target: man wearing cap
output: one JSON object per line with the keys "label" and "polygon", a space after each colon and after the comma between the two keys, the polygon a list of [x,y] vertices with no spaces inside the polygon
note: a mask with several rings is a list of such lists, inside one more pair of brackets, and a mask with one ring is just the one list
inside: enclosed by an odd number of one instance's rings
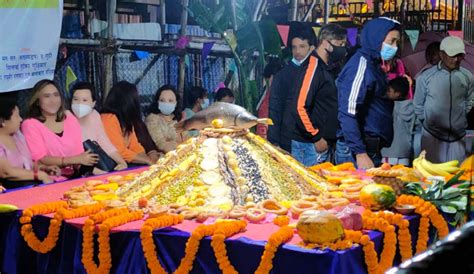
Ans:
{"label": "man wearing cap", "polygon": [[415,112],[422,125],[421,149],[426,151],[426,158],[433,162],[444,162],[452,160],[457,160],[462,161],[466,156],[466,147],[463,138],[466,134],[467,122],[467,115],[472,107],[474,99],[473,75],[468,70],[460,66],[465,54],[464,42],[459,37],[448,36],[442,40],[440,47],[440,55],[441,61],[435,66],[423,72],[417,80],[414,101]]}

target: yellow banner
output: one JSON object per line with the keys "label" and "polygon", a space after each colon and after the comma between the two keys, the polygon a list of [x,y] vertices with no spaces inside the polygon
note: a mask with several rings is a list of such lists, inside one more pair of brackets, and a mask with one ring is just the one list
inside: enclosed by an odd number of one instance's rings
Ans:
{"label": "yellow banner", "polygon": [[0,8],[58,8],[60,0],[0,0]]}

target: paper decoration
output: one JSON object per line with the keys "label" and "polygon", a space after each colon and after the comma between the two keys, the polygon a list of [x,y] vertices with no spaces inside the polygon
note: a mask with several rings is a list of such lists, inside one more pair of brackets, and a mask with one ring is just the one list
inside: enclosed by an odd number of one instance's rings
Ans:
{"label": "paper decoration", "polygon": [[405,30],[406,33],[408,37],[413,50],[415,50],[419,37],[419,30]]}
{"label": "paper decoration", "polygon": [[176,41],[175,48],[180,49],[185,49],[188,45],[191,40],[192,39],[186,36],[182,36]]}
{"label": "paper decoration", "polygon": [[138,59],[140,60],[148,58],[150,54],[148,53],[150,52],[135,50],[134,52]]}
{"label": "paper decoration", "polygon": [[322,27],[312,27],[313,30],[317,38],[319,36],[319,32],[321,28]]}
{"label": "paper decoration", "polygon": [[203,64],[205,60],[208,56],[211,51],[212,48],[215,42],[207,42],[203,43],[203,46],[201,54],[201,60]]}
{"label": "paper decoration", "polygon": [[185,66],[189,68],[191,65],[190,59],[189,56],[190,55],[186,55],[184,56]]}
{"label": "paper decoration", "polygon": [[366,0],[366,2],[368,10],[372,10],[373,8],[373,0]]}
{"label": "paper decoration", "polygon": [[368,5],[367,4],[363,4],[361,9],[361,13],[367,13],[368,11]]}
{"label": "paper decoration", "polygon": [[71,84],[77,80],[77,78],[71,67],[68,64],[66,71],[66,92],[69,93],[69,87]]}
{"label": "paper decoration", "polygon": [[357,38],[358,30],[357,28],[348,28],[347,31],[347,38],[351,46],[355,46],[357,42]]}
{"label": "paper decoration", "polygon": [[285,46],[286,48],[287,46],[288,39],[289,33],[289,29],[291,28],[287,25],[277,25],[277,28],[281,38]]}
{"label": "paper decoration", "polygon": [[432,9],[432,10],[436,9],[436,6],[437,0],[430,0],[431,5]]}
{"label": "paper decoration", "polygon": [[226,86],[224,82],[220,82],[217,86],[215,90],[214,91],[215,94],[220,88],[225,88]]}
{"label": "paper decoration", "polygon": [[449,36],[455,36],[461,38],[463,41],[464,39],[464,35],[462,31],[455,31],[451,30],[453,31],[448,31]]}

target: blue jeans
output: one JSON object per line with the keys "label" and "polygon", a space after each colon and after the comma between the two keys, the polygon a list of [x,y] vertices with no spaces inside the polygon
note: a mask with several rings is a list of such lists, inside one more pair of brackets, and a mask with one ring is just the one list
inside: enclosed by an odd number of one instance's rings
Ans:
{"label": "blue jeans", "polygon": [[312,166],[317,164],[317,159],[316,150],[313,143],[308,143],[300,142],[293,140],[291,142],[291,153],[293,157],[305,166]]}
{"label": "blue jeans", "polygon": [[[336,153],[335,158],[336,164],[340,164],[346,162],[353,162],[357,167],[357,163],[354,156],[351,151],[349,147],[345,142],[340,139],[339,139],[336,144]],[[376,167],[381,165],[382,161],[382,159],[380,153],[373,153],[367,152],[368,156],[372,159],[373,162]]]}

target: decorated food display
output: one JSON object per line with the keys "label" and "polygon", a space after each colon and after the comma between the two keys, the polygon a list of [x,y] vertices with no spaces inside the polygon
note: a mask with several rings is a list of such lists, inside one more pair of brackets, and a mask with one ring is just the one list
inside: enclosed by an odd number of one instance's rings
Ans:
{"label": "decorated food display", "polygon": [[[225,273],[237,273],[226,253],[225,239],[246,231],[249,222],[256,225],[278,225],[278,230],[269,235],[256,273],[269,273],[279,246],[297,237],[300,248],[340,250],[362,247],[368,273],[382,273],[392,267],[397,249],[403,261],[426,249],[429,241],[428,232],[432,224],[441,239],[449,233],[448,224],[439,211],[454,215],[460,223],[465,213],[470,186],[462,181],[463,172],[470,175],[472,171],[455,162],[435,164],[427,162],[423,154],[413,162],[414,168],[384,164],[380,167],[367,170],[357,170],[351,162],[338,165],[326,163],[306,168],[284,152],[249,131],[248,128],[262,121],[240,110],[229,110],[217,115],[211,107],[203,117],[198,116],[180,127],[201,129],[199,137],[189,139],[144,171],[122,175],[109,176],[106,180],[89,180],[66,191],[62,200],[32,206],[24,210],[20,219],[22,236],[32,249],[41,253],[47,253],[55,247],[64,220],[86,217],[83,225],[82,262],[88,273],[109,272],[113,264],[110,252],[110,230],[127,223],[141,221],[140,239],[148,268],[154,273],[166,273],[156,254],[153,231],[185,222],[200,223],[191,233],[185,248],[185,254],[175,273],[188,273],[192,270],[201,239],[210,236],[213,250],[220,269]],[[41,214],[53,214],[47,236],[42,240],[38,239],[33,229],[32,217]],[[412,240],[407,215],[418,215],[420,219],[416,239],[416,250],[412,250]],[[367,231],[377,230],[383,233],[382,253],[378,256],[375,245]],[[97,249],[94,245],[94,235],[98,231],[98,260],[94,258]],[[438,177],[430,176],[437,172]]]}

